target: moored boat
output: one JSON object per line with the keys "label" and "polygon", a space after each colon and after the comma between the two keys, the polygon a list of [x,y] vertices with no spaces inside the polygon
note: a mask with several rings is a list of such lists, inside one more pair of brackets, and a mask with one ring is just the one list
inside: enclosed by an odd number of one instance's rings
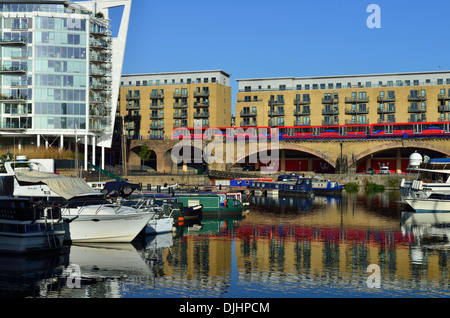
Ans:
{"label": "moored boat", "polygon": [[267,193],[271,192],[275,192],[280,195],[293,196],[305,196],[310,197],[314,195],[312,185],[311,179],[304,177],[299,177],[295,175],[288,175],[284,176],[280,176],[276,182],[260,181],[252,181],[248,187],[249,190],[256,191],[261,191]]}
{"label": "moored boat", "polygon": [[0,252],[7,253],[15,253],[19,254],[24,253],[54,251],[62,248],[63,241],[65,232],[60,217],[60,210],[55,207],[49,207],[36,204],[27,199],[16,198],[12,197],[0,197]]}

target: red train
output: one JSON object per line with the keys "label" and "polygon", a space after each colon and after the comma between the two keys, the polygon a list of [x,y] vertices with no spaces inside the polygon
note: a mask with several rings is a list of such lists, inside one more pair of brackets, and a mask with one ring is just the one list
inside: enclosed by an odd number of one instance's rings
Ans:
{"label": "red train", "polygon": [[183,139],[211,139],[215,136],[221,136],[224,138],[239,140],[262,139],[277,138],[281,140],[289,141],[309,139],[345,139],[349,138],[362,139],[397,138],[437,138],[450,137],[450,122],[415,122],[413,123],[388,123],[357,125],[304,126],[285,126],[273,128],[267,127],[236,127],[202,128],[175,128],[172,133],[172,139],[176,140]]}

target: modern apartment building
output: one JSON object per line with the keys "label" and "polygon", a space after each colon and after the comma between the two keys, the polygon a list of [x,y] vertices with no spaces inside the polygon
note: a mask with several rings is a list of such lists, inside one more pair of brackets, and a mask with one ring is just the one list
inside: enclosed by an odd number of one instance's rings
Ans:
{"label": "modern apartment building", "polygon": [[[130,12],[131,0],[105,0],[74,2],[63,0],[24,0],[6,1],[0,0],[0,57],[1,61],[0,74],[0,139],[3,145],[11,144],[14,138],[14,144],[57,145],[70,148],[75,142],[75,137],[82,138],[79,142],[85,145],[85,169],[87,169],[88,157],[95,164],[97,147],[101,148],[101,165],[104,165],[104,149],[111,146],[116,109]],[[118,37],[112,39],[108,15],[110,7],[125,6]],[[88,148],[92,148],[92,153],[88,154]]]}
{"label": "modern apartment building", "polygon": [[239,88],[236,105],[236,126],[249,127],[259,126],[268,127],[317,126],[327,126],[386,123],[410,123],[450,121],[450,71],[400,73],[336,76],[310,77],[293,77],[238,79]]}
{"label": "modern apartment building", "polygon": [[120,98],[120,116],[123,116],[127,137],[133,139],[157,139],[170,138],[174,128],[199,126],[206,127],[231,127],[231,98],[230,75],[222,70],[212,70],[210,71],[176,72],[166,73],[137,74],[123,75],[121,79]]}

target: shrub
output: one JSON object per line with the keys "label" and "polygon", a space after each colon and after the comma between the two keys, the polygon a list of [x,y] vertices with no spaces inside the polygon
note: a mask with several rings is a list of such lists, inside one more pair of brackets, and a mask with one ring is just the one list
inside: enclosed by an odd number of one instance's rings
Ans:
{"label": "shrub", "polygon": [[353,182],[350,182],[345,185],[345,188],[348,193],[349,192],[357,192],[359,189],[359,185],[357,183]]}

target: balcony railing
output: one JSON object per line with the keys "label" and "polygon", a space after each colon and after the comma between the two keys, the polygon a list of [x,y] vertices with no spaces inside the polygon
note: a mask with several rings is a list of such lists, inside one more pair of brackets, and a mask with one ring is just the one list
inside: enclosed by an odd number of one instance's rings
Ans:
{"label": "balcony railing", "polygon": [[157,123],[159,124],[151,124],[150,127],[151,130],[159,130],[164,129],[164,124],[163,124]]}
{"label": "balcony railing", "polygon": [[324,126],[339,125],[339,120],[334,120],[330,121],[324,120],[322,122],[323,127]]}
{"label": "balcony railing", "polygon": [[409,106],[408,108],[408,112],[413,113],[420,113],[425,112],[427,111],[427,107],[425,106],[417,107],[413,106]]}
{"label": "balcony railing", "polygon": [[380,117],[377,121],[377,123],[394,123],[396,122],[395,118],[391,119],[386,118],[382,119]]}
{"label": "balcony railing", "polygon": [[294,120],[293,125],[296,126],[310,126],[311,124],[311,122],[309,121],[306,123],[305,123],[301,120]]}
{"label": "balcony railing", "polygon": [[283,122],[279,122],[275,121],[273,122],[269,120],[268,122],[268,126],[270,127],[274,127],[285,126],[284,120]]}
{"label": "balcony railing", "polygon": [[137,114],[132,114],[134,115],[127,115],[125,116],[125,120],[131,121],[135,120],[139,120],[141,119],[141,115]]}
{"label": "balcony railing", "polygon": [[307,116],[311,115],[311,111],[309,110],[305,110],[307,111],[303,110],[304,111],[298,110],[294,110],[294,116]]}
{"label": "balcony railing", "polygon": [[187,92],[185,93],[175,93],[173,94],[173,98],[186,98],[188,97],[188,93]]}
{"label": "balcony railing", "polygon": [[179,114],[175,114],[173,115],[173,119],[186,119],[188,118],[188,114],[186,113],[183,113]]}
{"label": "balcony railing", "polygon": [[10,96],[4,95],[0,95],[0,103],[20,103],[27,102],[28,98],[27,95],[14,95]]}
{"label": "balcony railing", "polygon": [[442,100],[445,101],[450,100],[450,95],[440,94],[438,96],[438,100]]}
{"label": "balcony railing", "polygon": [[284,110],[276,110],[272,111],[270,110],[268,111],[268,115],[269,117],[280,116],[284,116],[285,114]]}
{"label": "balcony railing", "polygon": [[210,114],[209,112],[194,112],[193,115],[194,118],[208,118]]}
{"label": "balcony railing", "polygon": [[284,100],[269,100],[268,103],[269,106],[271,106],[284,105],[285,104]]}
{"label": "balcony railing", "polygon": [[367,108],[358,108],[352,109],[354,108],[347,109],[346,107],[345,114],[349,115],[364,114],[368,114],[369,112],[369,107],[365,107]]}
{"label": "balcony railing", "polygon": [[164,94],[158,93],[151,93],[150,95],[150,99],[162,99],[164,98]]}
{"label": "balcony railing", "polygon": [[203,101],[201,102],[194,102],[194,107],[209,107],[209,101]]}
{"label": "balcony railing", "polygon": [[345,103],[368,103],[369,101],[369,97],[367,96],[365,97],[346,97],[345,99]]}
{"label": "balcony railing", "polygon": [[132,100],[138,100],[140,99],[140,95],[126,95],[126,99],[127,101]]}
{"label": "balcony railing", "polygon": [[395,113],[396,109],[395,110],[395,105],[394,107],[390,106],[392,107],[381,107],[381,106],[377,108],[377,112],[378,114],[385,113]]}
{"label": "balcony railing", "polygon": [[29,43],[28,38],[24,37],[14,38],[7,38],[3,37],[2,39],[0,36],[0,45],[5,46],[24,46],[28,44]]}
{"label": "balcony railing", "polygon": [[298,105],[307,105],[311,104],[311,100],[309,99],[306,100],[294,99],[293,103],[297,106]]}
{"label": "balcony railing", "polygon": [[390,96],[392,97],[386,96],[379,96],[378,95],[377,100],[380,103],[391,102],[395,102],[395,96]]}
{"label": "balcony railing", "polygon": [[335,104],[339,103],[339,98],[322,98],[322,104]]}
{"label": "balcony railing", "polygon": [[12,66],[2,65],[4,66],[0,66],[0,73],[3,74],[25,74],[27,71],[27,66],[25,65],[20,65],[16,66],[10,65]]}
{"label": "balcony railing", "polygon": [[151,104],[150,107],[151,110],[157,110],[164,109],[164,104],[160,104],[156,105]]}
{"label": "balcony railing", "polygon": [[338,115],[339,113],[339,109],[323,109],[322,111],[322,115]]}
{"label": "balcony railing", "polygon": [[427,122],[426,116],[425,118],[408,118],[408,122]]}
{"label": "balcony railing", "polygon": [[438,112],[450,112],[450,105],[441,105],[439,106],[438,107]]}
{"label": "balcony railing", "polygon": [[427,100],[427,98],[426,93],[425,95],[415,96],[417,95],[411,96],[413,95],[408,95],[408,101],[423,101]]}
{"label": "balcony railing", "polygon": [[152,114],[150,115],[150,119],[155,120],[164,119],[164,115],[163,114],[159,114],[159,113],[157,114]]}
{"label": "balcony railing", "polygon": [[194,97],[209,97],[210,93],[209,91],[203,91],[197,92],[198,91],[194,92]]}
{"label": "balcony railing", "polygon": [[367,125],[369,124],[369,120],[367,119],[363,120],[365,119],[359,119],[355,120],[349,119],[351,120],[345,120],[345,125]]}
{"label": "balcony railing", "polygon": [[174,103],[173,106],[174,109],[179,109],[188,108],[188,104],[186,103]]}
{"label": "balcony railing", "polygon": [[245,111],[241,110],[240,112],[240,116],[243,117],[256,117],[257,115],[257,111]]}
{"label": "balcony railing", "polygon": [[240,123],[240,127],[255,127],[257,126],[257,122],[247,122],[241,121]]}

